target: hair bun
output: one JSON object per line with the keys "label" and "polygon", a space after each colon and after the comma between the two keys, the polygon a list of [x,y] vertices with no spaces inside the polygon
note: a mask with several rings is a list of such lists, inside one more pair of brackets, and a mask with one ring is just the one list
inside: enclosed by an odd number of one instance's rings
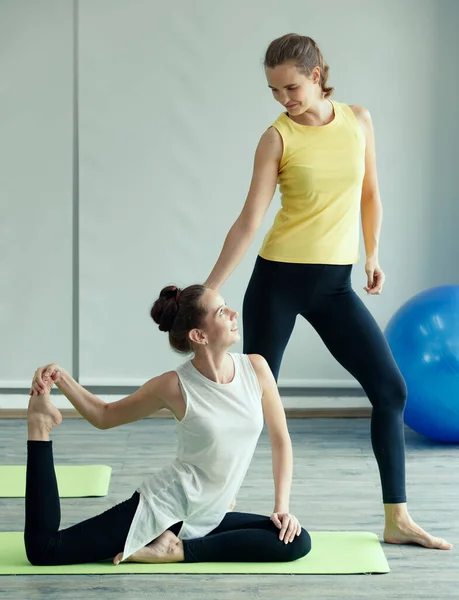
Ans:
{"label": "hair bun", "polygon": [[159,326],[160,331],[170,331],[179,310],[179,301],[181,290],[175,286],[166,286],[161,292],[159,297],[154,304],[151,310],[150,314],[152,318]]}

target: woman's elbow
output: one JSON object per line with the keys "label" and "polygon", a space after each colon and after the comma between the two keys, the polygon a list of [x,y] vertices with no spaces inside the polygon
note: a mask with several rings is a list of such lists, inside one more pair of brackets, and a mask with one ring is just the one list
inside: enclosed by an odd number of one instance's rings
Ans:
{"label": "woman's elbow", "polygon": [[238,237],[246,237],[249,239],[253,238],[257,232],[261,224],[261,220],[253,214],[243,211],[242,211],[234,225],[238,233]]}
{"label": "woman's elbow", "polygon": [[271,441],[271,444],[273,451],[282,452],[292,452],[292,444],[290,436],[288,432],[283,432],[278,435],[274,436]]}
{"label": "woman's elbow", "polygon": [[364,206],[379,206],[382,204],[380,195],[378,189],[373,189],[371,190],[364,190],[361,196],[361,204]]}
{"label": "woman's elbow", "polygon": [[106,430],[111,428],[112,426],[110,422],[109,415],[109,409],[108,411],[109,404],[104,404],[100,409],[95,419],[89,422],[96,428],[100,430]]}

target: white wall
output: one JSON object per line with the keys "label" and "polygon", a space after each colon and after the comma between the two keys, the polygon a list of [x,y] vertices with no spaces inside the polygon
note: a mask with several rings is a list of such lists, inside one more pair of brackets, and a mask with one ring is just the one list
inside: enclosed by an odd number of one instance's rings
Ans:
{"label": "white wall", "polygon": [[72,4],[70,0],[1,0],[0,9],[0,202],[1,209],[0,230],[0,387],[21,387],[29,385],[35,368],[45,360],[59,360],[71,370],[72,364],[72,62]]}
{"label": "white wall", "polygon": [[[182,360],[167,349],[167,339],[148,318],[149,307],[163,285],[173,282],[182,285],[204,280],[218,255],[226,232],[242,206],[250,179],[254,149],[260,135],[282,110],[269,95],[260,63],[269,40],[292,30],[314,36],[331,67],[330,79],[339,101],[362,104],[371,110],[376,133],[380,186],[386,211],[380,257],[388,279],[383,296],[364,300],[383,327],[396,308],[414,293],[433,284],[456,282],[457,268],[450,256],[457,256],[455,181],[457,123],[452,106],[457,90],[457,43],[453,29],[459,10],[454,0],[359,1],[318,3],[307,0],[292,0],[288,5],[248,2],[183,1],[161,5],[148,0],[79,0],[80,217],[80,378],[83,383],[136,385]],[[335,363],[310,327],[299,320],[288,347],[280,377],[280,385],[355,385],[349,375]],[[66,295],[57,302],[62,319],[68,320],[55,330],[51,345],[32,356],[39,363],[52,358],[69,367],[69,287],[53,286],[44,291],[43,302],[56,300],[56,294]],[[280,203],[276,197],[254,245],[222,291],[230,305],[240,309],[257,250]],[[58,30],[56,18],[68,3],[40,2],[40,15],[48,14],[48,26]],[[13,259],[35,273],[30,257],[18,242]],[[21,333],[16,325],[0,343],[3,357]],[[21,11],[17,8],[11,36],[20,50]],[[72,262],[62,236],[59,272]],[[362,263],[354,270],[354,284],[359,290],[365,282]],[[16,309],[18,294],[9,288],[5,303],[9,311]],[[40,319],[30,304],[20,310],[34,324]],[[17,194],[24,207],[34,202],[28,188]],[[70,23],[49,39],[71,38]],[[46,329],[52,327],[52,316],[38,308]],[[52,139],[47,138],[41,159],[50,157]],[[50,255],[35,247],[34,256],[47,263]],[[67,171],[60,168],[52,180],[56,185]],[[67,54],[54,46],[59,65]],[[60,198],[71,198],[70,180]],[[10,10],[30,2],[9,2]],[[11,169],[20,170],[21,162],[17,156]],[[66,110],[66,100],[61,98],[58,112]],[[69,158],[61,147],[60,163]],[[59,82],[71,82],[68,71]],[[21,242],[27,238],[27,230],[21,229]],[[28,369],[30,361],[15,359]],[[439,84],[448,82],[447,95]],[[14,77],[14,61],[7,71]],[[34,73],[32,57],[28,67]]]}
{"label": "white wall", "polygon": [[[446,282],[459,284],[459,236],[457,230],[459,219],[459,196],[457,182],[457,174],[459,163],[459,106],[457,100],[459,96],[459,39],[457,33],[459,18],[459,2],[455,0],[442,0],[435,3],[435,20],[437,24],[435,35],[434,71],[429,81],[434,104],[434,123],[430,149],[432,166],[431,193],[430,202],[425,212],[429,214],[431,232],[425,253],[432,285],[440,285]],[[422,100],[422,92],[416,97]]]}

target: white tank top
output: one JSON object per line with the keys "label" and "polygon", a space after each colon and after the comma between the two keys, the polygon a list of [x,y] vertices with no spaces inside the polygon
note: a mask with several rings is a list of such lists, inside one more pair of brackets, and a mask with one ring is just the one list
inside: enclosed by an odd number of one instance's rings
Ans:
{"label": "white tank top", "polygon": [[235,370],[233,380],[226,384],[220,384],[212,381],[200,373],[189,360],[180,366],[177,372],[186,404],[185,416],[177,425],[179,443],[176,457],[172,463],[150,476],[138,489],[141,497],[127,537],[123,554],[123,560],[151,542],[173,524],[183,522],[178,537],[183,540],[203,537],[220,524],[237,494],[247,472],[263,427],[262,392],[255,372],[248,356],[241,354],[230,354],[234,362]]}

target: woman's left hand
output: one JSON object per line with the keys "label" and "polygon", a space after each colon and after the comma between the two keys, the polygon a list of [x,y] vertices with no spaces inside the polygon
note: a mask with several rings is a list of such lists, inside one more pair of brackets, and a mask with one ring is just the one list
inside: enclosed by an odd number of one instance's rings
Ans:
{"label": "woman's left hand", "polygon": [[279,539],[287,544],[295,539],[295,536],[299,536],[301,533],[301,526],[299,522],[295,516],[290,513],[282,512],[273,512],[270,518],[273,522],[280,530]]}
{"label": "woman's left hand", "polygon": [[377,260],[373,259],[367,259],[365,267],[367,278],[367,284],[363,289],[370,295],[377,295],[381,294],[385,280],[385,276],[384,273],[379,265]]}
{"label": "woman's left hand", "polygon": [[50,363],[50,364],[37,368],[34,374],[31,386],[30,395],[40,395],[44,394],[46,390],[50,390],[54,384],[59,383],[62,372],[62,368],[56,363]]}

